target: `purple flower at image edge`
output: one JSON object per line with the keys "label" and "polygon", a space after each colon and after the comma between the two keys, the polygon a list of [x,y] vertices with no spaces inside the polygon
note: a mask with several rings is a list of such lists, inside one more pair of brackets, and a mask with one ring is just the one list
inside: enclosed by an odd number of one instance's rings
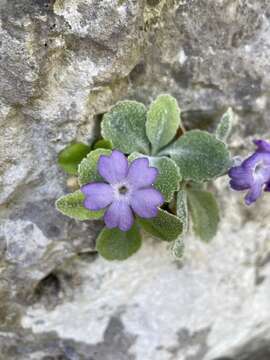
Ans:
{"label": "purple flower at image edge", "polygon": [[162,194],[157,190],[152,187],[155,182],[158,175],[158,170],[154,167],[149,167],[149,162],[147,158],[139,158],[135,160],[129,165],[128,161],[124,154],[117,150],[113,150],[110,156],[101,155],[98,161],[98,172],[104,178],[106,182],[95,182],[84,185],[81,189],[85,196],[84,205],[87,209],[95,211],[107,208],[104,215],[104,221],[107,228],[118,228],[123,231],[128,231],[132,226],[134,222],[134,213],[140,217],[145,218],[152,218],[157,216],[158,211],[158,207],[162,205],[164,201]]}
{"label": "purple flower at image edge", "polygon": [[247,194],[245,197],[245,203],[249,205],[256,201],[262,194],[262,190],[270,192],[270,143],[264,140],[254,140],[253,142],[257,147],[256,151],[249,157],[242,162],[241,165],[233,167],[229,170],[230,182],[232,189],[239,191],[248,190]]}

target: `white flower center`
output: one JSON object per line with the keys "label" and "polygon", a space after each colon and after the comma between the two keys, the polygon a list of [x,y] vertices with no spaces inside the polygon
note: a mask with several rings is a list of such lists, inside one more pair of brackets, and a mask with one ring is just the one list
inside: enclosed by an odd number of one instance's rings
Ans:
{"label": "white flower center", "polygon": [[129,202],[129,201],[131,194],[131,186],[126,182],[122,182],[113,185],[114,195],[115,200],[120,200]]}
{"label": "white flower center", "polygon": [[268,168],[269,166],[262,161],[258,162],[260,163],[257,163],[253,171],[253,175],[254,177],[257,181],[264,180],[265,180],[264,177],[264,170]]}
{"label": "white flower center", "polygon": [[254,171],[255,174],[258,174],[263,167],[263,162],[258,162],[260,163],[256,164]]}

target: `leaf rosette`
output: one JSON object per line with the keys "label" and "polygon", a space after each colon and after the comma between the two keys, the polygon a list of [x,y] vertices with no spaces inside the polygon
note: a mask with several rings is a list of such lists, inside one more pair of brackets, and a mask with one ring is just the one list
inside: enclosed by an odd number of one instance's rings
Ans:
{"label": "leaf rosette", "polygon": [[[89,202],[86,197],[90,194],[82,190],[90,184],[99,184],[105,181],[99,170],[99,162],[102,157],[110,158],[116,149],[128,157],[129,166],[138,159],[147,159],[148,167],[156,169],[157,175],[154,182],[150,186],[162,195],[164,203],[157,211],[154,217],[146,218],[134,213],[134,222],[123,231],[116,227],[109,228],[107,222],[97,239],[97,251],[108,260],[123,260],[136,253],[141,246],[143,233],[147,233],[154,238],[169,242],[175,256],[179,257],[183,255],[184,243],[183,238],[190,228],[191,222],[195,235],[207,242],[217,234],[219,220],[218,207],[214,195],[204,189],[206,183],[226,174],[231,164],[230,156],[226,142],[232,127],[233,113],[231,108],[225,113],[217,127],[215,134],[199,130],[185,131],[181,118],[181,112],[176,99],[166,93],[158,97],[150,106],[148,110],[145,105],[138,102],[129,100],[121,101],[111,108],[103,117],[101,125],[101,133],[103,138],[94,143],[92,149],[87,145],[79,143],[63,150],[59,156],[59,164],[69,174],[77,174],[81,190],[63,196],[55,202],[57,209],[63,214],[80,221],[100,219],[106,216],[107,208],[95,210],[86,207]],[[92,195],[97,198],[103,192]],[[102,187],[94,186],[94,190]]]}

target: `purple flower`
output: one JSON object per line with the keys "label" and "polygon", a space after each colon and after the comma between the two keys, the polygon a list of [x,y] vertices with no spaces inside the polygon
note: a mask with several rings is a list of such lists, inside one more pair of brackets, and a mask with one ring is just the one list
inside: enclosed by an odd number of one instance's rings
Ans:
{"label": "purple flower", "polygon": [[98,172],[104,178],[106,182],[96,182],[84,185],[81,189],[85,196],[84,206],[88,209],[95,211],[107,208],[104,217],[105,224],[109,228],[113,228],[117,227],[123,231],[127,231],[132,227],[134,220],[134,213],[143,218],[152,218],[157,216],[158,207],[162,205],[164,201],[163,197],[159,191],[153,188],[153,184],[157,178],[158,170],[153,167],[149,167],[149,162],[147,158],[139,158],[133,161],[129,166],[128,161],[124,154],[117,150],[113,150],[110,156],[100,156],[98,163]]}
{"label": "purple flower", "polygon": [[270,191],[270,145],[267,141],[261,140],[255,140],[254,143],[257,147],[257,150],[239,166],[232,167],[229,172],[229,176],[231,177],[230,184],[233,189],[238,191],[245,190],[249,190],[245,198],[245,203],[249,205],[257,200],[261,195],[263,190],[266,191]]}

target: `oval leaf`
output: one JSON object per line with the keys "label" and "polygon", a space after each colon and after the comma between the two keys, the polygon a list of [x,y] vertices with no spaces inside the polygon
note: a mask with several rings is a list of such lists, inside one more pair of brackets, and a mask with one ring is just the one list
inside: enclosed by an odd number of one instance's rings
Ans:
{"label": "oval leaf", "polygon": [[146,131],[147,135],[152,145],[152,153],[154,154],[161,148],[168,144],[174,137],[181,123],[180,118],[180,110],[177,102],[175,98],[169,95],[160,95],[150,106],[148,113],[147,112]]}
{"label": "oval leaf", "polygon": [[212,193],[205,191],[198,190],[194,190],[188,189],[188,203],[190,210],[193,224],[193,228],[196,235],[206,242],[212,239],[215,235],[217,231],[219,220],[219,211],[217,203],[215,198]]}
{"label": "oval leaf", "polygon": [[56,208],[63,214],[72,218],[83,221],[84,220],[95,219],[99,219],[103,216],[104,212],[103,210],[97,211],[91,211],[87,209],[83,206],[84,196],[84,194],[79,190],[75,192],[61,197],[56,201]]}
{"label": "oval leaf", "polygon": [[96,149],[102,148],[103,149],[112,149],[112,145],[110,141],[108,140],[102,139],[97,141],[96,141],[93,147],[94,151]]}
{"label": "oval leaf", "polygon": [[179,188],[179,184],[181,180],[180,172],[178,167],[173,160],[166,157],[151,157],[149,159],[150,165],[155,167],[159,170],[159,174],[156,182],[153,186],[162,193],[166,202],[170,202],[172,199],[174,194]]}
{"label": "oval leaf", "polygon": [[229,108],[223,115],[217,127],[216,132],[216,137],[220,140],[224,142],[226,142],[227,139],[231,132],[233,122],[234,114],[231,108]]}
{"label": "oval leaf", "polygon": [[182,232],[182,224],[180,220],[177,216],[171,214],[159,208],[158,215],[154,218],[150,219],[146,219],[140,218],[138,220],[143,229],[149,233],[153,236],[165,241],[172,241],[176,239]]}
{"label": "oval leaf", "polygon": [[108,260],[125,260],[139,250],[141,246],[141,237],[138,226],[135,223],[132,228],[128,232],[123,232],[118,229],[112,229],[104,228],[99,235],[97,239],[97,243],[96,247],[101,256]]}
{"label": "oval leaf", "polygon": [[149,153],[149,142],[147,138],[145,129],[146,115],[146,109],[144,105],[135,101],[121,101],[114,106],[109,113],[104,114],[101,126],[101,133],[104,138],[110,140],[113,145],[113,147],[125,153],[129,154],[136,151],[144,153]]}
{"label": "oval leaf", "polygon": [[73,175],[77,175],[78,167],[78,166],[83,159],[89,153],[91,149],[89,146],[82,143],[73,143],[65,148],[59,153],[58,158],[58,163],[63,170],[67,173]]}
{"label": "oval leaf", "polygon": [[167,157],[155,157],[147,156],[138,153],[134,153],[129,156],[129,161],[133,161],[137,158],[144,157],[148,157],[150,166],[156,167],[159,172],[157,179],[154,185],[154,187],[162,193],[166,202],[170,202],[172,200],[174,192],[176,192],[179,188],[179,184],[181,180],[179,169],[175,162],[171,159]]}
{"label": "oval leaf", "polygon": [[170,155],[179,167],[183,179],[198,182],[213,179],[225,173],[230,166],[230,158],[229,153],[224,143],[220,141],[214,136],[205,131],[193,130],[186,133],[170,146],[163,151],[162,153]]}
{"label": "oval leaf", "polygon": [[101,155],[109,155],[111,154],[111,150],[105,149],[97,149],[95,150],[90,152],[86,158],[80,163],[78,170],[79,178],[79,182],[81,186],[85,184],[97,181],[104,181],[104,179],[99,175],[97,167],[98,161]]}

